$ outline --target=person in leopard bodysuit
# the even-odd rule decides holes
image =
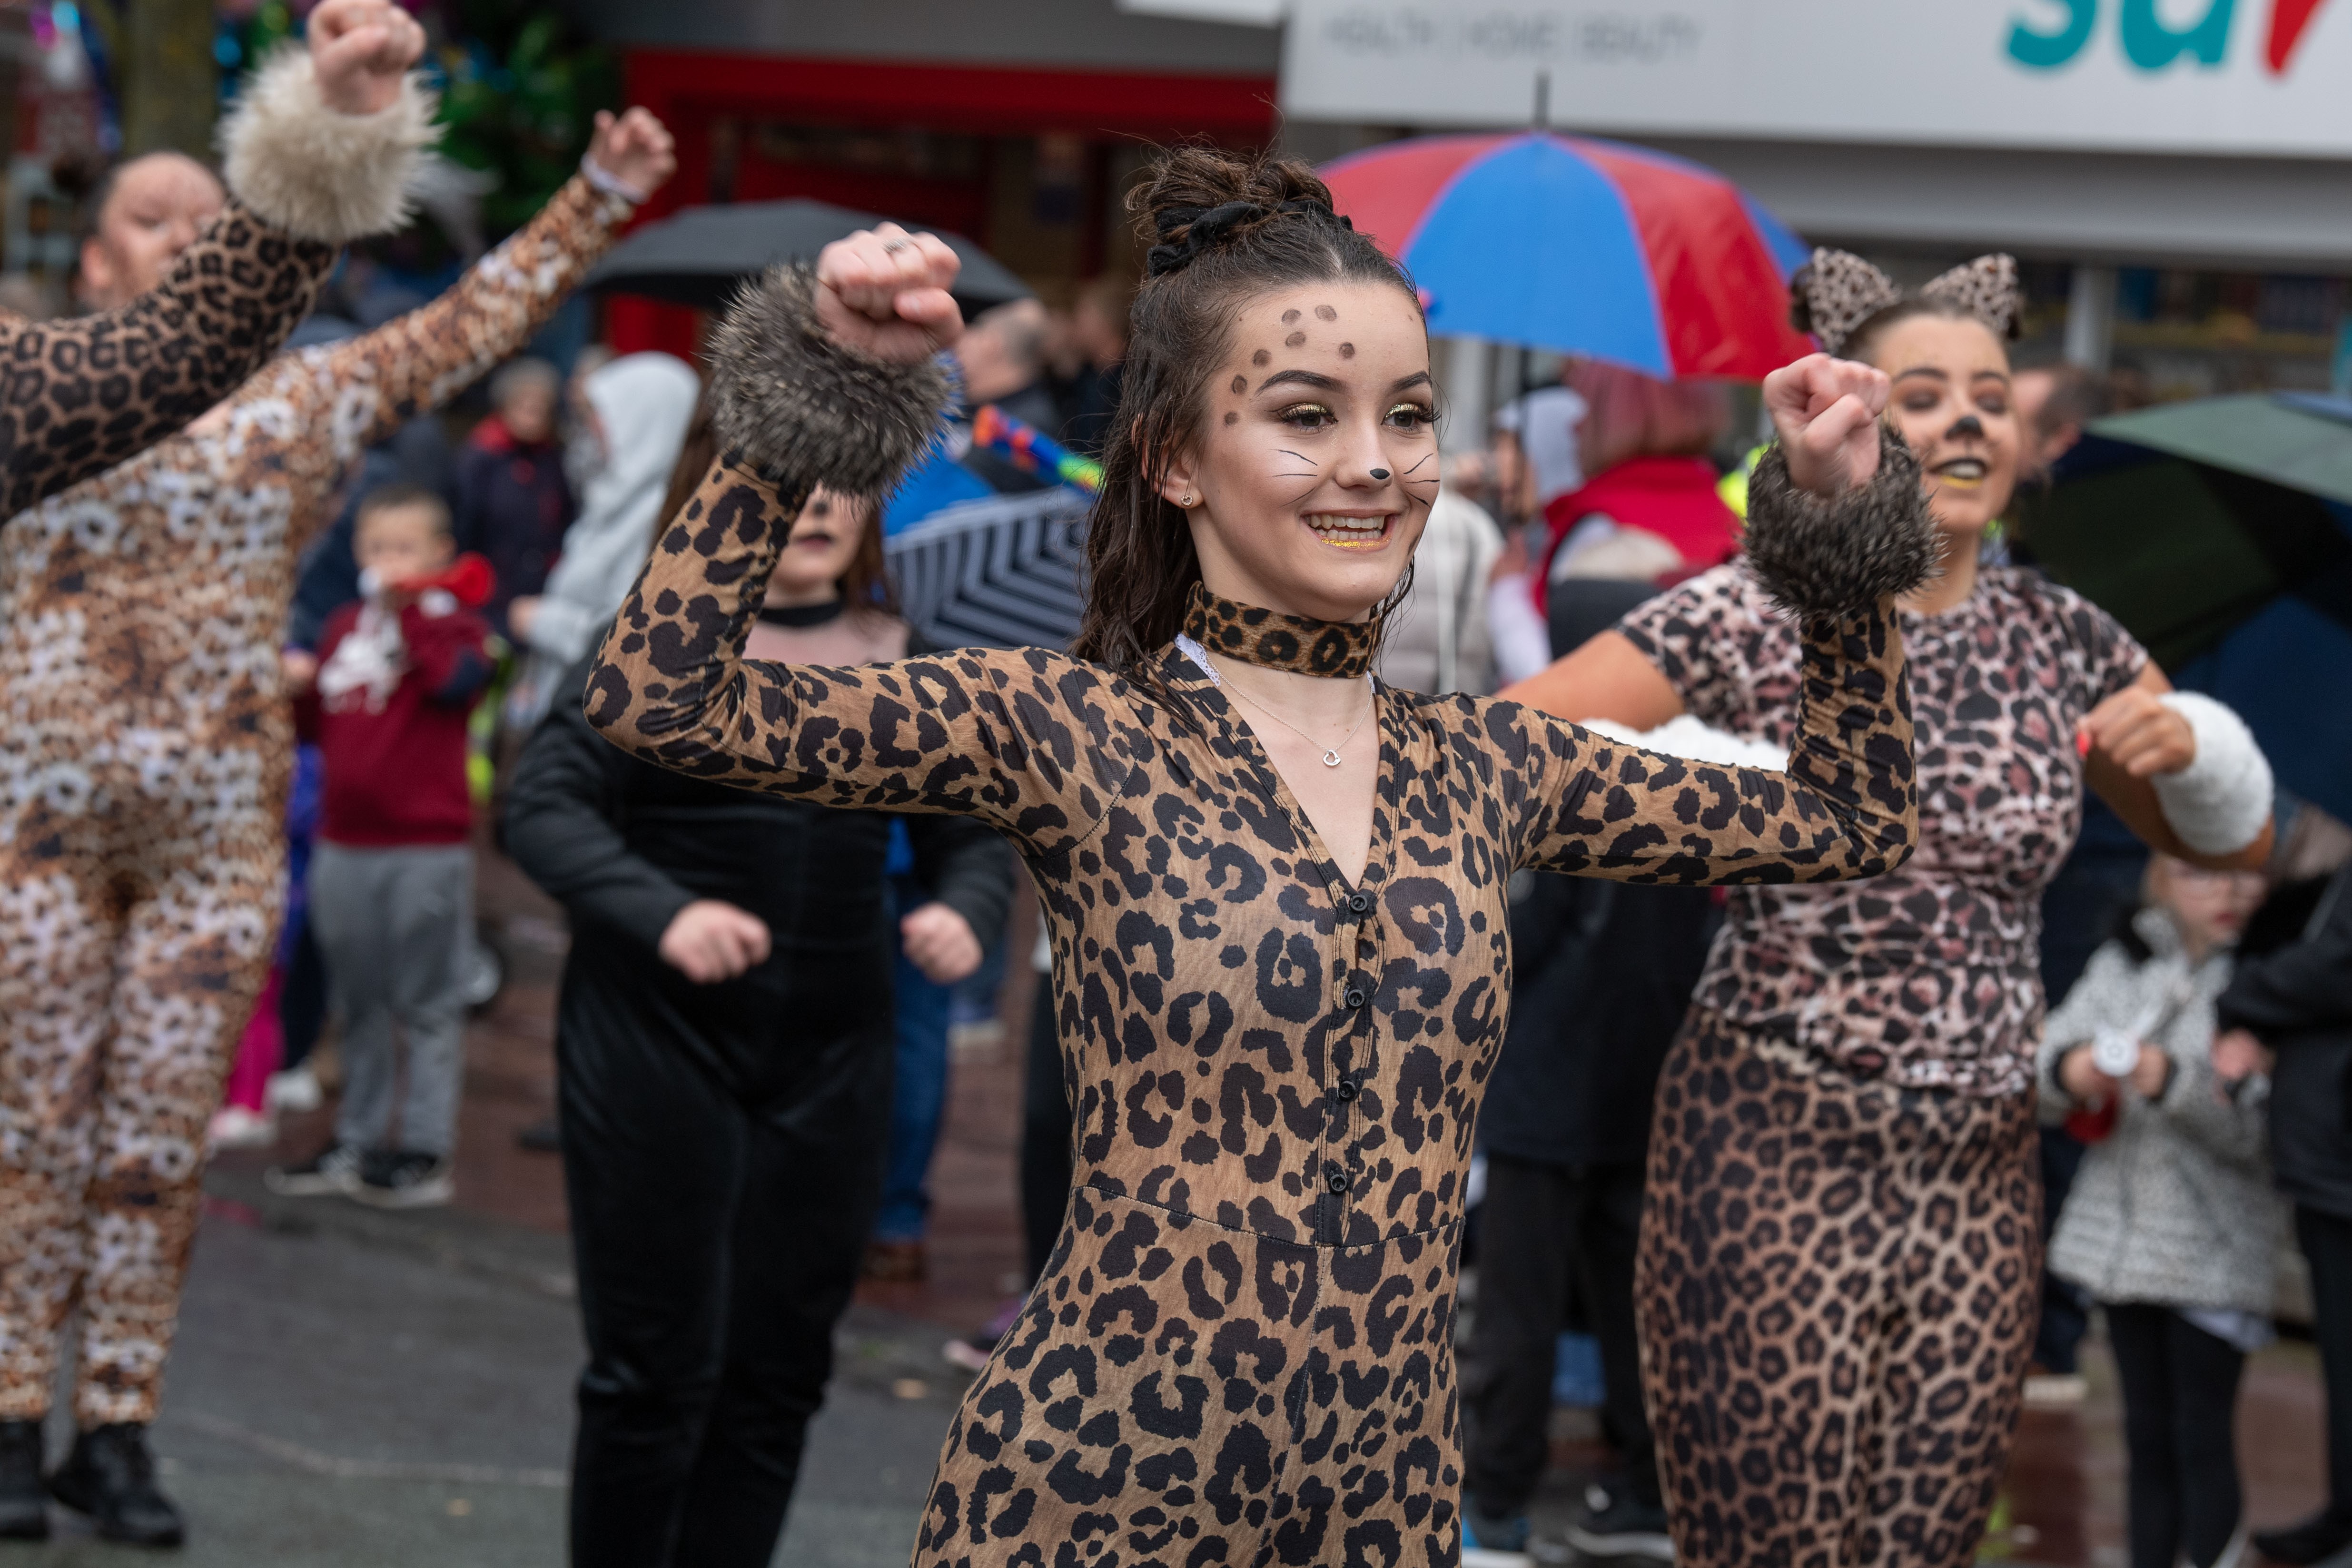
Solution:
[[[737,305],[714,338],[712,398],[724,455],[658,541],[588,684],[587,719],[635,755],[673,769],[827,805],[976,815],[1010,839],[1038,887],[1055,958],[1052,994],[1076,1114],[1075,1186],[1051,1262],[955,1416],[913,1554],[919,1564],[1456,1563],[1460,1549],[1453,1301],[1473,1126],[1508,1014],[1507,880],[1521,867],[1658,883],[1801,883],[1873,875],[1903,861],[1916,829],[1901,644],[1882,603],[1925,570],[1933,549],[1909,460],[1875,433],[1876,373],[1817,359],[1774,379],[1791,470],[1834,502],[1784,486],[1756,520],[1803,620],[1806,675],[1787,774],[1713,767],[1614,744],[1511,703],[1399,693],[1368,677],[1381,624],[1437,488],[1426,327],[1402,270],[1338,220],[1306,167],[1187,149],[1163,156],[1144,198],[1157,235],[1093,523],[1087,622],[1073,652],[977,650],[847,669],[747,661],[743,644],[796,509],[812,485],[864,494],[886,487],[929,437],[948,390],[928,356],[957,326],[946,246],[887,227],[829,248],[814,274],[781,271]]]
[[[0,535],[0,1438],[48,1408],[63,1321],[82,1310],[74,1411],[83,1429],[142,1428],[153,1418],[201,1197],[205,1129],[239,1033],[265,979],[284,887],[281,821],[294,746],[278,653],[298,557],[370,444],[447,400],[527,343],[672,165],[667,131],[642,109],[601,121],[583,172],[439,298],[362,337],[284,355],[178,436],[8,522]]]
[[[2233,716],[2204,698],[2176,695],[2144,652],[2108,615],[2030,570],[1978,566],[1982,532],[2010,504],[2020,452],[2004,343],[2019,303],[2009,257],[1985,257],[1908,297],[1859,259],[1825,250],[1800,279],[1800,326],[1892,378],[1891,418],[1920,458],[1944,546],[1941,576],[1906,600],[1897,618],[1909,653],[1921,796],[1921,845],[1906,865],[1868,883],[1737,890],[1657,1098],[1637,1274],[1646,1389],[1677,1559],[1683,1564],[1959,1564],[1973,1561],[2005,1465],[2039,1305],[2041,1202],[2031,1077],[2044,1009],[2038,969],[2039,894],[2074,840],[2086,781],[2155,847],[2211,865],[2258,866],[2268,852],[2269,776]],[[1508,695],[1566,718],[1613,719],[1646,730],[1684,711],[1733,732],[1785,744],[1809,653],[1747,562],[1690,579]]]

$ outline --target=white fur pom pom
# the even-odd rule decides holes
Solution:
[[[410,214],[410,189],[425,151],[437,140],[435,98],[414,71],[405,77],[393,105],[374,114],[341,114],[323,100],[310,56],[297,45],[282,46],[250,75],[220,130],[225,177],[232,193],[260,219],[299,238],[337,244],[400,228]]]
[[[2244,722],[2225,705],[2198,693],[2174,692],[2159,700],[2187,721],[2196,736],[2196,752],[2189,766],[2177,773],[2157,775],[2151,780],[2166,819],[2185,845],[2205,855],[2226,855],[2245,848],[2259,836],[2273,808],[2274,782],[2268,761]]]

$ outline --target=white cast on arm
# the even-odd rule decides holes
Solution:
[[[2274,786],[2271,768],[2247,726],[2230,707],[2198,693],[2174,692],[2159,699],[2189,723],[2195,736],[2196,748],[2190,766],[2176,773],[2156,775],[2151,780],[2166,819],[2184,844],[2202,854],[2222,855],[2243,849],[2257,838],[2273,811]]]

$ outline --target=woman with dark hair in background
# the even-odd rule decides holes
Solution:
[[[1917,708],[1921,844],[1910,863],[1869,885],[1738,890],[1657,1097],[1642,1242],[1643,1364],[1679,1561],[1691,1564],[1779,1562],[1960,1563],[1972,1559],[2003,1469],[2035,1322],[2041,1226],[2032,1063],[2044,1008],[2037,965],[2038,895],[2074,837],[2086,782],[2149,844],[2202,866],[2260,866],[2271,842],[2269,771],[2241,721],[2210,698],[2178,694],[2125,631],[2077,595],[2026,571],[1978,565],[1983,531],[2008,506],[2021,465],[2005,345],[2019,303],[2009,257],[1983,257],[1907,296],[1860,258],[1822,250],[1799,281],[1799,326],[1891,379],[1890,425],[1915,455],[1941,541],[1941,573],[1906,598],[1899,614]],[[1791,697],[1806,676],[1799,632],[1760,589],[1752,532],[1747,559],[1690,579],[1510,694],[1562,716],[1613,719],[1647,732],[1685,713],[1738,734],[1790,741]],[[1774,507],[1778,481],[1761,465],[1751,489],[1751,527]]]
[[[572,1563],[616,1568],[763,1568],[773,1554],[879,1191],[891,1079],[893,937],[882,875],[891,819],[877,812],[845,815],[656,768],[604,743],[582,716],[585,661],[559,683],[552,711],[521,754],[505,817],[509,852],[573,921],[558,1013],[560,1134],[590,1359],[581,1379],[571,1507]],[[766,658],[855,664],[904,655],[908,630],[887,607],[879,529],[870,505],[819,489],[802,507],[762,596],[749,646]],[[910,820],[916,854],[939,898],[908,915],[902,932],[911,957],[942,984],[969,975],[1008,910],[1012,867],[1002,848],[979,823],[933,816]],[[697,422],[675,474],[673,497],[687,495],[715,456],[708,421]]]
[[[1886,386],[1877,372],[1814,357],[1768,383],[1790,454],[1751,531],[1806,622],[1810,690],[1788,774],[1714,768],[1605,741],[1509,703],[1397,693],[1367,673],[1438,482],[1426,327],[1409,278],[1337,215],[1307,167],[1191,148],[1165,154],[1137,196],[1154,235],[1088,540],[1090,599],[1074,653],[972,650],[855,669],[747,659],[761,600],[811,488],[878,492],[931,437],[950,384],[930,357],[957,332],[951,251],[889,226],[828,246],[814,272],[781,269],[740,299],[713,338],[713,401],[723,455],[657,545],[587,685],[588,722],[648,762],[803,801],[973,816],[1013,840],[1038,888],[1055,953],[1054,1004],[1076,1112],[1075,1179],[1061,1238],[1025,1311],[966,1396],[943,1454],[915,1554],[921,1563],[1032,1563],[1085,1553],[1203,1562],[1455,1562],[1460,1531],[1452,1295],[1473,1124],[1509,1009],[1506,883],[1517,867],[1678,883],[1866,877],[1903,860],[1916,828],[1900,649],[1881,601],[1916,582],[1933,550],[1914,473],[1874,425]]]

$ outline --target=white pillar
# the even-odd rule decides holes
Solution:
[[[1449,454],[1483,448],[1486,441],[1492,373],[1492,345],[1485,340],[1463,336],[1436,340],[1433,371],[1438,380],[1444,415],[1440,433],[1441,449]]]
[[[2074,268],[2064,332],[2064,357],[2068,362],[2095,372],[2105,372],[2110,363],[2117,275],[2113,267],[2078,265]]]

